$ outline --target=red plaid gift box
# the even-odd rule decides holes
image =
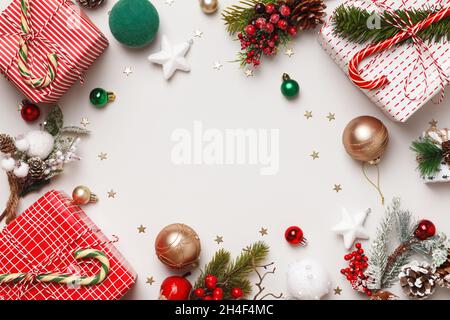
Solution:
[[[69,0],[14,0],[0,15],[0,71],[31,100],[37,103],[56,103],[62,96],[77,80],[81,80],[84,73],[108,46],[108,41],[98,28],[94,25],[78,6]],[[51,54],[55,54],[55,59],[51,59]]]
[[[36,275],[47,273],[53,273],[72,274],[84,276],[92,276],[99,272],[100,266],[94,259],[81,260],[75,260],[73,253],[79,249],[91,248],[102,251],[109,258],[110,267],[109,272],[105,280],[97,285],[85,286],[67,285],[55,283],[27,282],[0,284],[0,298],[5,299],[42,300],[47,299],[70,300],[102,300],[117,299],[124,295],[135,283],[136,275],[125,259],[114,246],[86,215],[79,206],[72,204],[71,199],[64,194],[56,191],[50,191],[37,201],[14,221],[4,228],[0,235],[0,274],[23,273]]]
[[[360,64],[359,70],[362,77],[368,80],[376,79],[382,75],[386,75],[390,83],[377,89],[370,90],[362,89],[367,96],[384,112],[396,121],[404,122],[427,103],[447,85],[450,72],[450,43],[444,42],[442,43],[426,43],[426,49],[420,46],[422,53],[420,58],[414,43],[407,43],[394,46],[368,58]],[[357,53],[366,48],[369,44],[358,44],[339,37],[334,31],[331,19],[321,28],[319,40],[324,49],[345,73],[349,74],[349,62]],[[351,0],[345,2],[344,6],[354,6],[374,12],[382,12],[385,8],[394,9],[407,9],[446,5],[441,0],[406,0],[402,1],[390,0],[365,0],[357,1]],[[423,60],[422,67],[420,61],[421,56]],[[432,52],[432,56],[428,53]]]

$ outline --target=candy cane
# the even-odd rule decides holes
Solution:
[[[24,79],[24,82],[34,88],[44,88],[50,85],[55,79],[58,65],[58,58],[55,53],[51,53],[47,55],[48,62],[46,75],[43,77],[32,77],[31,72],[28,65],[28,46],[27,42],[33,40],[28,21],[30,21],[29,10],[29,5],[28,0],[21,0],[21,29],[25,36],[19,40],[18,68],[20,73]]]
[[[428,18],[418,23],[390,38],[389,38],[382,42],[371,45],[360,51],[353,57],[349,63],[349,76],[353,83],[364,89],[376,89],[386,85],[390,82],[386,75],[382,75],[382,76],[373,80],[366,80],[362,78],[358,67],[361,61],[374,54],[385,50],[413,36],[419,32],[429,27],[430,25],[440,21],[445,18],[450,16],[450,7],[449,7],[430,15]]]
[[[38,274],[35,278],[38,282],[47,283],[72,284],[75,283],[81,286],[86,286],[95,285],[101,283],[108,275],[110,266],[108,258],[106,257],[104,253],[98,250],[90,249],[82,249],[75,251],[74,256],[76,260],[91,258],[98,260],[101,264],[100,271],[95,275],[90,277],[57,273],[50,273]],[[28,273],[14,273],[10,274],[0,274],[0,284],[15,283],[33,280],[33,276]]]

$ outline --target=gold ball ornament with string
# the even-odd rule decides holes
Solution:
[[[218,7],[218,0],[199,0],[202,11],[206,14],[211,14],[217,11]]]
[[[182,269],[188,267],[193,267],[197,266],[201,250],[200,240],[196,232],[190,227],[184,224],[176,223],[167,226],[160,231],[155,241],[155,251],[160,261],[169,267],[176,269]]]
[[[85,205],[89,203],[94,203],[98,201],[98,197],[93,193],[91,191],[88,187],[84,186],[77,186],[73,191],[72,195],[73,203],[77,205]]]

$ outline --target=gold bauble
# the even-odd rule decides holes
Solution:
[[[380,157],[384,154],[388,144],[389,138],[387,129],[383,123],[376,118],[369,116],[361,116],[351,120],[344,130],[343,135],[343,144],[348,154],[354,159],[372,164],[376,164],[380,161]]]
[[[77,186],[73,191],[72,195],[73,203],[77,205],[85,205],[89,203],[94,203],[98,200],[97,196],[93,193],[91,191],[88,187],[84,186]]]
[[[171,268],[180,269],[187,267],[193,267],[197,266],[201,248],[200,240],[196,232],[190,227],[184,224],[176,223],[167,226],[161,230],[156,239],[155,244],[155,251],[160,261]]]
[[[207,14],[211,14],[217,11],[218,7],[218,0],[199,0],[200,2],[200,6],[203,12]]]

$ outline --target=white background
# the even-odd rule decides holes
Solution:
[[[67,124],[78,124],[83,116],[89,118],[92,135],[82,141],[80,151],[83,161],[68,166],[64,175],[54,181],[51,188],[71,192],[76,185],[86,184],[100,196],[100,203],[85,208],[91,218],[109,235],[116,234],[121,238],[117,245],[139,274],[138,282],[126,299],[157,299],[161,281],[172,273],[157,260],[153,246],[158,231],[166,225],[175,222],[187,223],[198,232],[202,242],[201,266],[206,263],[217,249],[225,247],[237,255],[242,248],[257,240],[265,240],[271,247],[270,261],[276,261],[277,273],[267,279],[266,285],[273,293],[286,292],[285,275],[289,263],[310,256],[322,262],[330,274],[334,287],[338,285],[343,289],[342,296],[328,295],[328,299],[355,299],[364,298],[352,290],[338,270],[345,266],[343,241],[329,229],[340,220],[342,205],[353,211],[373,208],[365,224],[373,237],[384,210],[376,193],[363,178],[360,166],[345,153],[341,141],[342,130],[353,117],[366,114],[381,118],[389,129],[391,141],[381,165],[383,190],[389,203],[393,196],[401,196],[404,207],[409,208],[416,216],[434,221],[440,231],[450,233],[450,202],[448,185],[424,185],[416,172],[415,156],[409,149],[410,142],[418,136],[433,117],[443,126],[450,126],[449,97],[440,105],[428,104],[405,124],[393,123],[378,110],[361,91],[351,84],[344,74],[322,50],[317,41],[315,32],[306,32],[298,36],[292,46],[296,54],[289,58],[281,51],[275,59],[265,59],[253,77],[246,78],[237,63],[230,63],[240,46],[226,32],[219,13],[208,17],[202,13],[196,1],[175,0],[171,7],[160,0],[153,1],[160,14],[161,24],[157,39],[149,46],[140,50],[126,49],[115,41],[108,28],[108,12],[116,1],[109,0],[102,8],[87,13],[111,41],[110,47],[88,72],[84,86],[76,85],[60,100]],[[192,129],[194,120],[201,120],[206,128],[229,129],[237,128],[280,129],[280,170],[276,176],[261,176],[257,166],[176,166],[170,161],[171,133],[178,128]],[[170,81],[164,81],[160,66],[148,64],[147,56],[160,48],[161,35],[165,33],[173,44],[191,39],[196,28],[204,32],[202,39],[196,39],[187,57],[192,67],[191,73],[178,72]],[[17,104],[24,97],[5,80],[0,82],[1,106],[0,129],[4,132],[15,135],[37,128],[39,124],[27,125],[17,111]],[[88,95],[95,86],[115,91],[119,99],[102,111],[90,106]],[[300,83],[301,93],[297,100],[288,101],[280,94],[281,74],[287,72]],[[284,239],[284,230],[291,225],[300,225],[310,243],[304,248],[291,248]],[[1,175],[0,203],[6,202],[8,191],[5,175]],[[21,212],[45,191],[32,195],[21,201]],[[449,292],[439,288],[433,299],[449,299]],[[112,188],[118,193],[116,199],[107,199],[107,193]],[[340,1],[327,1],[329,14]],[[225,64],[219,72],[212,68],[216,60]],[[325,118],[328,112],[336,113],[336,121],[330,122]],[[313,161],[310,155],[313,150],[320,152],[320,159]],[[122,72],[127,65],[135,71],[128,77]],[[224,237],[224,243],[218,245],[213,241],[218,234]],[[137,227],[141,224],[147,227],[146,234],[138,234]],[[258,233],[261,227],[268,228],[269,235],[263,237]],[[108,152],[108,160],[99,161],[99,152]],[[334,184],[342,184],[343,191],[337,193],[332,190]],[[224,8],[236,0],[221,0],[220,7]],[[313,112],[313,118],[308,120],[303,116],[306,110]],[[151,286],[145,283],[149,275],[157,281]],[[1,0],[4,8],[10,0]],[[363,241],[364,247],[369,248],[369,241]],[[401,290],[394,288],[402,297]]]

